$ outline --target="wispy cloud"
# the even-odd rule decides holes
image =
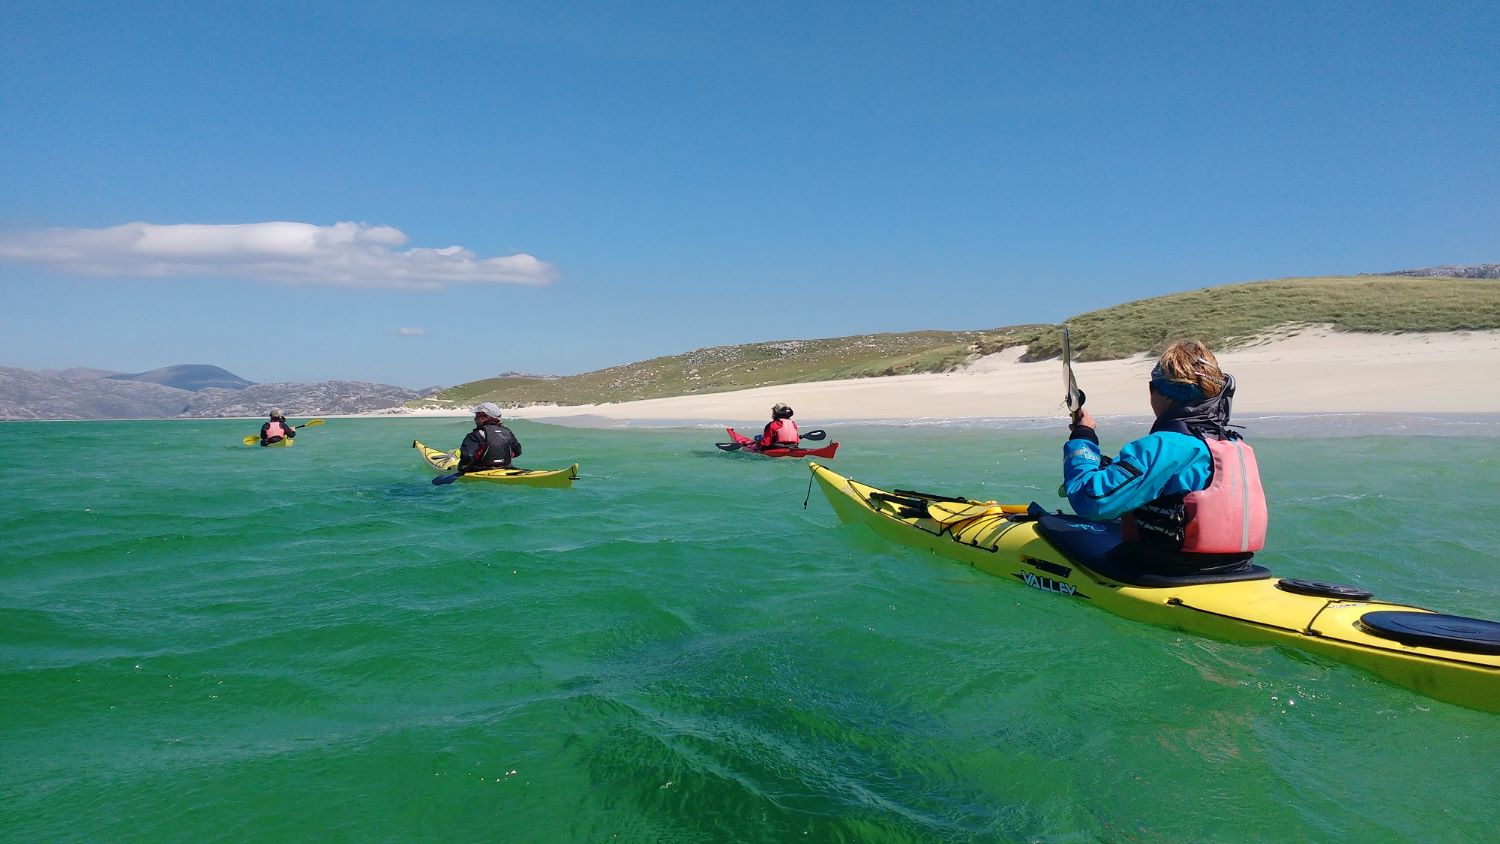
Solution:
[[[425,336],[426,332],[424,328],[418,327],[408,327],[405,326],[397,328],[394,333],[400,336]]]
[[[327,227],[295,222],[268,222],[225,225],[182,224],[162,225],[138,222],[102,229],[53,229],[0,233],[0,260],[38,264],[60,271],[88,275],[131,277],[194,276],[232,277],[276,283],[329,285],[356,288],[440,289],[450,284],[491,283],[547,284],[557,276],[553,266],[525,253],[485,259],[460,246],[402,249],[409,238],[396,228],[344,221]]]

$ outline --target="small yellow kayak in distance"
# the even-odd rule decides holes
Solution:
[[[575,463],[566,468],[553,470],[532,470],[516,468],[484,470],[462,474],[460,480],[475,480],[538,487],[561,488],[570,487],[573,480],[579,479],[579,464]],[[430,467],[441,473],[454,471],[458,463],[458,450],[444,451],[434,449],[415,439],[412,444]]]

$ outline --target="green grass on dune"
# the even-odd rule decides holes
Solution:
[[[517,405],[538,403],[587,404],[739,390],[770,385],[951,370],[984,350],[1019,344],[1022,337],[1036,334],[1044,326],[1024,326],[990,331],[925,331],[812,340],[793,340],[708,348],[561,378],[498,377],[462,384],[441,393],[439,399],[456,405],[491,399]]]
[[[1341,331],[1383,333],[1500,329],[1500,283],[1495,280],[1382,276],[1285,279],[1221,286],[1135,301],[1081,314],[1068,320],[1076,359],[1087,361],[1117,359],[1159,351],[1176,338],[1197,337],[1217,350],[1230,349],[1271,332],[1304,326],[1329,324]],[[1043,360],[1061,355],[1061,333],[1056,325],[1024,325],[972,331],[923,331],[713,347],[561,378],[500,377],[461,384],[438,395],[439,404],[464,405],[487,399],[514,406],[542,403],[589,404],[722,392],[789,383],[950,371],[977,357],[1020,345],[1029,347],[1022,360]]]
[[[1340,331],[1378,333],[1433,332],[1500,329],[1500,285],[1495,280],[1372,276],[1283,279],[1215,287],[1141,300],[1081,314],[1068,320],[1075,358],[1086,361],[1119,359],[1140,353],[1157,353],[1173,340],[1189,337],[1199,338],[1215,349],[1231,349],[1267,332],[1302,326],[1329,324]],[[1061,332],[1044,330],[1029,341],[1025,360],[1043,360],[1061,355]]]

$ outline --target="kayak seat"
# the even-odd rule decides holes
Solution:
[[[1360,626],[1373,635],[1410,645],[1481,654],[1500,654],[1500,623],[1467,617],[1434,613],[1403,611],[1377,611],[1363,614],[1359,621]]]
[[[1072,562],[1113,581],[1134,586],[1158,588],[1266,579],[1272,576],[1267,568],[1253,564],[1246,569],[1227,573],[1162,574],[1142,572],[1118,560],[1113,552],[1121,543],[1121,526],[1118,521],[1098,522],[1071,515],[1047,512],[1038,504],[1032,503],[1027,518],[1034,518],[1042,535]]]

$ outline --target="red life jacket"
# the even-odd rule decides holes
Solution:
[[[1208,448],[1213,466],[1208,488],[1183,495],[1163,496],[1122,517],[1122,539],[1193,554],[1247,554],[1264,548],[1268,523],[1268,510],[1254,453],[1248,443],[1236,436],[1230,439],[1200,437]]]
[[[800,441],[800,436],[795,423],[790,418],[774,421],[770,425],[774,427],[774,443],[783,445],[796,446]]]
[[[280,437],[285,437],[287,430],[282,421],[272,419],[268,424],[264,436],[265,440]]]

